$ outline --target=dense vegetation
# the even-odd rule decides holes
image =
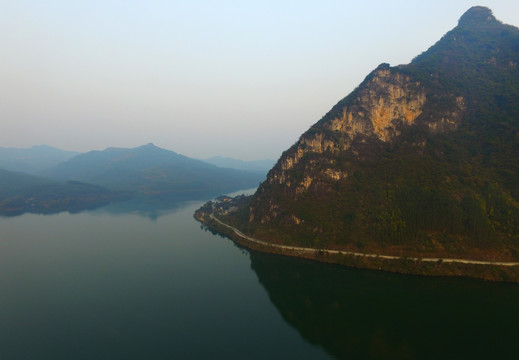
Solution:
[[[284,184],[265,181],[252,199],[229,220],[255,236],[275,242],[295,244],[320,248],[333,247],[415,256],[465,257],[483,259],[519,260],[519,132],[519,29],[499,23],[486,8],[474,7],[461,18],[458,26],[443,37],[438,43],[406,65],[390,69],[406,75],[424,86],[427,100],[422,113],[413,126],[405,127],[394,141],[383,142],[373,138],[353,139],[349,150],[339,152],[305,153],[297,166],[286,172],[292,183],[299,183],[307,176],[318,178],[320,172],[332,163],[335,169],[348,172],[348,178],[338,181],[322,179],[313,183],[303,194],[296,194]],[[323,133],[329,138],[336,136],[323,125],[341,113],[342,109],[357,101],[358,89],[341,101],[306,133]],[[459,124],[447,131],[431,131],[428,125],[452,112],[460,98],[464,108]],[[249,222],[250,205],[259,214],[279,213],[261,222],[258,217]],[[367,84],[369,77],[359,88]]]

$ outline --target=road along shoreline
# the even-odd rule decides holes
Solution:
[[[221,225],[225,226],[234,231],[236,235],[248,240],[262,245],[276,247],[283,249],[287,249],[299,251],[318,252],[319,251],[332,254],[339,254],[369,257],[387,259],[402,259],[402,257],[396,256],[354,252],[337,250],[321,249],[299,247],[276,244],[272,244],[247,236],[237,229],[223,222],[211,214],[210,217]],[[519,262],[482,261],[466,259],[446,258],[429,258],[407,257],[405,258],[409,260],[427,262],[437,262],[439,261],[447,263],[453,263],[474,264],[487,265],[510,266],[519,266]]]
[[[448,258],[433,258],[401,257],[397,256],[324,249],[308,248],[269,243],[246,235],[234,227],[222,221],[212,214],[203,214],[195,213],[195,219],[201,222],[211,230],[228,237],[239,245],[252,250],[288,256],[304,258],[322,262],[333,263],[359,268],[372,269],[408,274],[431,276],[458,276],[471,277],[494,281],[519,282],[519,262],[485,261],[479,260]]]

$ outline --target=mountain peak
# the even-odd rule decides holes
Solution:
[[[161,148],[150,142],[144,145],[139,146],[134,148],[134,150],[147,151],[166,151],[170,152],[170,150],[168,150]]]
[[[460,26],[484,24],[497,21],[493,14],[491,9],[481,6],[474,6],[465,12],[460,18],[458,24]]]
[[[493,16],[490,9],[478,6],[470,9],[460,18],[458,26],[447,33],[433,46],[413,60],[411,64],[395,67],[382,63],[351,93],[342,99],[327,113],[304,133],[292,147],[285,151],[248,203],[238,211],[241,231],[264,241],[281,242],[286,245],[320,248],[347,249],[357,252],[368,251],[381,254],[482,259],[494,258],[519,260],[519,165],[516,160],[519,149],[519,51],[519,31],[516,27],[503,24]]]

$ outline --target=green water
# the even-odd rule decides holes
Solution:
[[[248,252],[237,247],[229,240],[204,231],[191,215],[201,202],[183,204],[156,212],[122,211],[121,206],[73,215],[66,213],[48,216],[29,214],[11,218],[0,218],[0,359],[238,359],[425,358],[480,358],[514,356],[518,353],[519,285],[489,283],[464,279],[430,279],[343,268],[295,259]]]

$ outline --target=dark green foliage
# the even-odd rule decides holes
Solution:
[[[200,212],[203,213],[208,214],[212,213],[213,207],[213,203],[214,202],[210,201],[206,203],[196,212]]]

